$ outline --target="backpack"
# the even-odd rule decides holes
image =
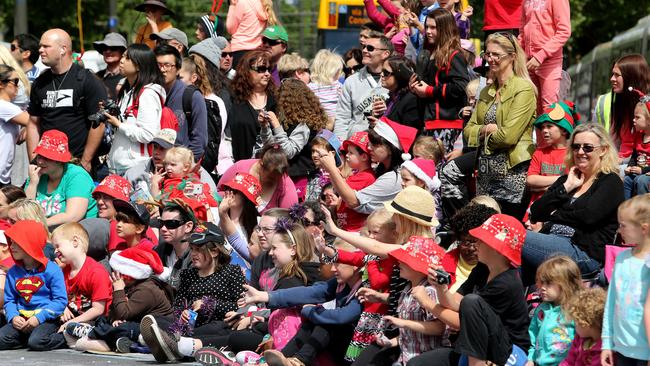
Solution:
[[[201,160],[201,166],[209,172],[213,172],[217,165],[218,161],[218,155],[221,138],[223,122],[221,116],[219,107],[216,101],[210,99],[204,98],[206,104],[207,116],[208,141],[204,151],[204,154]],[[192,97],[196,90],[200,92],[196,86],[192,85],[188,85],[185,90],[182,97],[182,104],[186,119],[188,128],[188,136],[191,129]]]
[[[165,105],[165,101],[160,94],[156,93],[159,97],[162,105],[162,110],[160,122],[160,129],[172,129],[178,133],[179,128],[179,124],[176,116],[173,110]],[[137,118],[139,107],[139,99],[144,90],[144,86],[138,94],[138,96],[134,99],[132,104],[125,111],[125,115],[130,113]],[[145,157],[145,150],[150,157],[153,152],[153,146],[150,144],[146,144],[140,143],[140,154]]]

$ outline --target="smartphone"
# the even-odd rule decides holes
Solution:
[[[203,192],[203,188],[202,184],[194,184],[193,186],[193,190],[192,194],[196,196],[197,195],[201,195]]]
[[[415,72],[410,68],[409,67],[402,63],[395,72],[395,73],[398,77],[398,79],[405,80],[410,80],[410,79]],[[420,81],[420,77],[416,75],[417,80]]]

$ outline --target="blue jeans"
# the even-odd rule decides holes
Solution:
[[[49,321],[40,324],[29,333],[23,333],[14,328],[11,322],[0,328],[0,350],[17,349],[26,346],[31,350],[36,351],[44,351],[56,349],[65,346],[65,338],[53,336],[57,333],[60,326],[57,321]]]
[[[625,175],[624,180],[624,194],[626,200],[631,198],[632,196],[637,195],[645,194],[650,192],[650,187],[649,189],[650,181],[650,176],[643,174],[639,175]]]
[[[601,266],[599,262],[591,258],[583,251],[571,242],[570,238],[549,234],[544,234],[528,231],[526,237],[522,252],[522,280],[525,286],[529,286],[535,283],[536,270],[544,261],[555,254],[566,255],[573,259],[577,264],[583,276],[588,276],[595,275],[600,270]]]

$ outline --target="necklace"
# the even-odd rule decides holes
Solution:
[[[69,73],[70,69],[67,70],[61,82],[57,88],[54,81],[54,76],[52,80],[52,84],[55,94],[56,92],[58,96],[58,92],[62,86]]]

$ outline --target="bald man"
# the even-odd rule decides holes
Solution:
[[[99,110],[99,102],[107,100],[107,92],[101,81],[93,75],[91,71],[87,70],[73,62],[71,37],[62,29],[50,29],[43,34],[40,40],[39,52],[42,62],[51,68],[42,72],[40,76],[34,81],[30,96],[29,112],[31,117],[27,130],[27,142],[30,159],[34,159],[33,152],[40,139],[40,135],[45,131],[54,129],[59,130],[67,134],[69,141],[69,148],[74,157],[79,158],[82,165],[86,170],[91,171],[91,164],[100,144],[104,130],[103,124],[93,129],[88,117]]]

